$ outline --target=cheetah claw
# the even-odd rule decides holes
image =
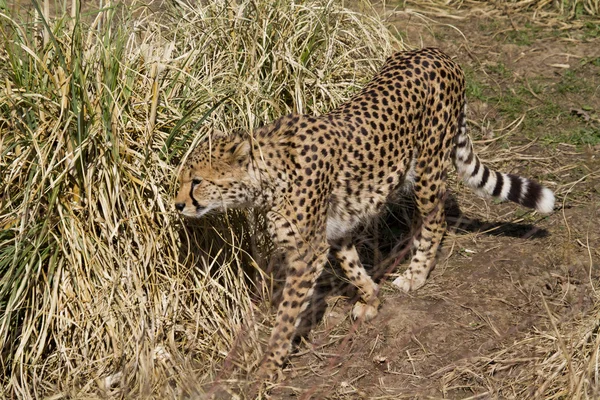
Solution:
[[[352,311],[352,315],[353,319],[358,320],[359,318],[365,321],[369,321],[373,319],[377,316],[378,312],[378,307],[380,303],[379,299],[375,299],[375,300],[368,304],[361,301],[357,302],[354,306]]]
[[[418,279],[414,277],[409,278],[404,274],[395,279],[392,283],[394,285],[400,289],[406,292],[415,291],[421,287],[425,284],[425,280]]]

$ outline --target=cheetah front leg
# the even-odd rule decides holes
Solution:
[[[367,273],[360,260],[356,249],[349,236],[332,244],[332,252],[338,261],[347,278],[359,291],[361,298],[354,306],[352,312],[353,319],[363,318],[368,321],[376,317],[380,303],[377,297],[378,291],[378,286]]]
[[[304,235],[300,234],[297,225],[286,223],[280,216],[281,214],[270,213],[272,229],[276,230],[276,239],[286,253],[287,273],[282,299],[277,312],[275,324],[269,342],[268,347],[260,366],[258,374],[260,380],[271,380],[279,372],[290,350],[293,337],[300,320],[299,315],[307,308],[314,289],[316,280],[320,275],[327,260],[329,246],[324,236],[315,234],[317,229],[309,228]],[[311,238],[310,242],[304,238]]]

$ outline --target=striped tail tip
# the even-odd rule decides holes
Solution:
[[[546,214],[551,213],[554,209],[555,201],[555,197],[552,191],[546,187],[542,187],[542,189],[535,208],[538,212]]]
[[[554,208],[555,198],[552,191],[535,181],[512,174],[508,174],[496,173],[497,178],[496,187],[500,187],[500,190],[496,189],[492,195],[512,201],[526,207],[534,209],[541,213],[548,213],[552,212]]]

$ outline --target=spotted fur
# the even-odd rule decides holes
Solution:
[[[330,252],[337,258],[346,276],[359,290],[362,297],[353,310],[353,317],[375,318],[378,305],[377,286],[364,269],[352,241],[352,231],[359,225],[379,215],[389,197],[409,182],[415,197],[421,227],[415,239],[415,253],[406,271],[393,283],[405,291],[414,290],[423,285],[435,261],[435,255],[446,229],[443,204],[447,173],[452,162],[467,185],[483,194],[509,200],[547,213],[553,210],[554,197],[551,191],[528,179],[496,172],[481,163],[466,132],[464,75],[458,65],[436,48],[397,53],[388,59],[381,70],[363,90],[343,105],[324,116],[288,115],[248,135],[219,136],[200,144],[191,154],[180,172],[180,188],[175,207],[186,216],[199,217],[209,212],[244,207],[259,207],[267,210],[268,226],[275,242],[284,252],[287,276],[274,327],[261,368],[261,374],[270,376],[284,363],[301,313]]]

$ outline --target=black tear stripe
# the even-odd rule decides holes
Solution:
[[[483,165],[483,174],[481,180],[481,181],[478,186],[478,188],[483,188],[487,183],[489,178],[490,172],[489,168],[487,166]]]
[[[527,192],[523,198],[521,204],[526,207],[532,208],[536,208],[538,200],[540,200],[542,196],[542,186],[538,183],[534,181],[528,181],[528,188]]]
[[[475,167],[471,175],[472,177],[476,177],[479,171],[481,163],[480,162],[478,158],[476,158],[475,161]]]
[[[192,203],[196,209],[202,208],[198,202],[196,200],[193,195],[193,193],[194,185],[191,185],[190,194],[190,198],[192,199]]]
[[[504,181],[502,174],[497,172],[495,172],[496,176],[496,184],[492,194],[493,197],[499,197],[502,192],[503,184],[504,184],[503,179]]]
[[[521,177],[520,177],[516,175],[510,174],[508,176],[510,180],[511,184],[510,189],[508,195],[508,199],[516,203],[520,203],[521,192],[522,188],[522,182]]]

